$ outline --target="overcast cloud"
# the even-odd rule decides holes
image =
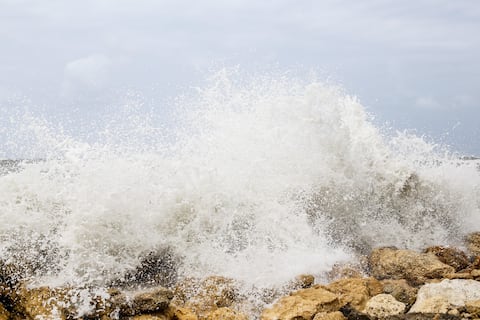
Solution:
[[[35,105],[41,105],[50,113],[68,113],[71,107],[92,115],[100,103],[119,90],[130,88],[161,98],[175,96],[186,86],[194,85],[203,78],[210,68],[219,65],[232,66],[237,65],[248,70],[259,70],[265,65],[287,70],[298,68],[320,70],[346,87],[347,92],[357,95],[370,112],[375,113],[380,123],[387,121],[398,129],[410,128],[444,142],[452,144],[453,148],[462,152],[480,154],[480,1],[450,0],[278,1],[213,1],[79,0],[0,0],[0,103],[7,104],[13,97],[25,96]]]

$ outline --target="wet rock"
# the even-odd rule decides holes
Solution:
[[[170,247],[158,249],[157,251],[148,253],[141,261],[139,266],[125,274],[123,279],[116,280],[110,285],[117,287],[135,287],[142,286],[140,287],[153,286],[171,287],[177,282],[177,273],[178,267],[181,262],[181,259]]]
[[[409,285],[407,281],[403,279],[399,280],[382,280],[381,282],[383,286],[383,293],[389,294],[393,296],[397,300],[405,304],[408,310],[415,302],[418,289]]]
[[[218,276],[211,276],[202,280],[196,279],[185,279],[176,285],[174,292],[175,297],[173,301],[175,304],[192,310],[201,317],[219,308],[226,307],[231,307],[236,301],[238,297],[237,281],[229,278]]]
[[[431,253],[435,255],[441,262],[454,267],[456,272],[460,271],[468,267],[470,263],[468,258],[466,254],[462,251],[458,249],[449,247],[439,246],[433,246],[426,249],[424,253]]]
[[[465,307],[467,301],[480,300],[480,282],[473,280],[462,280],[456,279],[454,280],[444,280],[439,283],[426,284],[419,289],[416,302],[409,311],[411,313],[447,313],[451,310],[461,307]]]
[[[0,320],[6,320],[10,319],[10,312],[8,312],[6,308],[1,304],[0,305]]]
[[[478,256],[480,256],[480,232],[473,232],[475,233],[470,233],[466,238],[466,244],[471,254]]]
[[[177,320],[198,320],[198,318],[196,314],[192,311],[186,308],[179,307],[171,304],[165,313],[166,313],[168,319]]]
[[[270,308],[264,310],[261,316],[260,320],[293,320],[312,319],[318,312],[333,312],[338,310],[341,306],[341,302],[338,295],[331,292],[319,285],[318,285],[311,288],[299,290],[291,293],[289,296],[285,296],[281,298]]]
[[[25,285],[23,285],[15,292],[14,301],[14,312],[19,315],[23,315],[27,319],[53,319],[57,320],[62,319],[66,319],[66,313],[65,306],[69,304],[68,289],[64,288],[51,288],[47,287],[29,288]]]
[[[357,310],[364,310],[367,301],[374,296],[383,292],[383,285],[377,280],[373,278],[353,278],[351,279],[344,279],[338,280],[326,286],[326,289],[338,295],[342,305],[348,304]]]
[[[396,300],[392,295],[388,294],[380,294],[371,298],[366,304],[364,312],[369,316],[373,318],[384,318],[395,315],[399,315],[405,313],[406,305],[403,303]]]
[[[247,316],[242,313],[233,310],[225,307],[223,307],[211,312],[207,315],[206,320],[248,320]]]
[[[441,278],[449,274],[454,273],[454,268],[441,262],[433,253],[419,253],[409,250],[400,250],[392,248],[379,248],[374,250],[369,257],[369,262],[371,275],[378,279],[405,279],[413,285],[417,285],[425,283],[428,278]]]
[[[342,312],[338,311],[334,311],[336,312],[323,312],[317,313],[313,319],[314,320],[346,320],[346,319]]]
[[[314,283],[315,279],[313,275],[307,274],[302,274],[295,277],[295,278],[291,283],[292,288],[294,288],[294,290],[299,289],[303,289],[311,287]]]
[[[131,302],[131,306],[135,313],[135,314],[148,313],[153,313],[163,311],[167,309],[171,300],[173,297],[173,293],[172,291],[162,287],[157,287],[155,288],[138,292],[133,295]]]
[[[353,278],[359,278],[363,277],[362,267],[358,264],[346,263],[343,264],[334,264],[332,268],[328,273],[327,275],[329,280],[332,281],[340,279]]]

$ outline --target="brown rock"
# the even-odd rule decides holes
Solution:
[[[334,293],[339,295],[342,305],[348,304],[352,307],[358,310],[363,310],[367,301],[372,297],[383,292],[383,285],[377,280],[373,278],[354,278],[350,279],[344,279],[338,280],[326,286],[326,289]]]
[[[480,270],[476,269],[475,269],[470,272],[472,273],[470,273],[473,278],[479,278],[480,276]]]
[[[9,320],[10,316],[10,312],[7,311],[4,306],[0,303],[0,320]]]
[[[418,290],[417,288],[410,286],[406,280],[402,279],[400,280],[382,280],[381,282],[383,286],[383,292],[391,295],[397,300],[407,305],[407,309],[414,304]]]
[[[334,311],[336,312],[323,312],[317,313],[313,319],[314,320],[346,320],[346,319],[342,312],[338,311]]]
[[[303,289],[311,287],[314,283],[315,279],[313,275],[307,274],[302,274],[295,277],[295,278],[292,283],[293,287],[296,289]]]
[[[468,235],[467,234],[466,240],[466,244],[471,254],[478,256],[480,256],[480,232],[475,232]]]
[[[311,288],[299,290],[281,298],[270,308],[264,310],[261,316],[260,320],[309,320],[313,318],[316,313],[323,312],[330,312],[337,311],[341,306],[339,296],[325,289],[323,286],[318,285]]]
[[[473,316],[478,318],[479,316],[480,318],[480,300],[472,300],[470,301],[466,301],[465,304],[466,309],[468,313],[469,313]]]
[[[437,246],[433,246],[426,249],[424,253],[432,253],[442,262],[453,267],[457,272],[467,268],[469,264],[469,260],[466,254],[462,251],[458,249],[449,247]]]
[[[206,320],[248,320],[247,316],[241,313],[225,307],[223,307],[211,312],[210,312],[206,318]]]
[[[198,318],[196,314],[192,311],[186,308],[179,307],[171,304],[165,313],[167,314],[168,319],[179,320],[198,320]]]
[[[450,279],[473,279],[473,277],[471,273],[467,272],[460,272],[462,273],[457,273],[447,274],[445,277],[445,278]]]
[[[379,248],[374,250],[369,257],[369,262],[371,275],[378,279],[405,279],[409,282],[415,285],[423,284],[429,278],[442,278],[448,274],[454,273],[454,268],[441,262],[434,254],[428,253],[419,253],[409,250],[399,250],[391,248]]]
[[[170,301],[173,297],[172,291],[162,287],[158,287],[138,292],[134,294],[131,302],[131,306],[135,314],[147,313],[151,313],[158,312],[166,310],[169,305]]]
[[[24,315],[25,318],[30,319],[53,319],[57,320],[62,319],[66,319],[66,314],[65,305],[68,305],[68,289],[64,288],[51,288],[47,287],[29,288],[23,283],[14,294],[14,313]]]
[[[328,273],[327,275],[329,280],[331,281],[340,279],[353,278],[359,278],[363,277],[361,265],[353,264],[346,263],[348,264],[334,264],[332,268]]]
[[[169,320],[166,315],[159,313],[161,314],[153,314],[137,315],[130,318],[128,319],[135,320]]]
[[[230,307],[235,303],[238,296],[238,290],[236,280],[218,276],[211,276],[202,280],[196,279],[186,279],[176,285],[175,292],[175,296],[174,303],[192,310],[201,317],[219,308],[226,307]]]

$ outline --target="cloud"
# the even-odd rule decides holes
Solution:
[[[109,79],[109,75],[112,65],[112,60],[107,56],[100,54],[95,54],[66,63],[64,70],[63,91],[65,95],[75,94],[74,93],[87,91],[90,92],[99,90],[104,88]]]

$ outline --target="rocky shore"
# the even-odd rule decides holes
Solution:
[[[56,287],[34,286],[19,267],[0,261],[0,320],[39,319],[124,319],[147,320],[161,319],[166,320],[212,320],[216,319],[233,320],[257,319],[264,320],[292,320],[393,319],[480,319],[480,232],[470,234],[465,241],[466,251],[451,247],[436,246],[427,248],[422,252],[387,247],[373,249],[369,255],[360,257],[356,263],[334,266],[329,273],[330,284],[315,284],[313,275],[300,275],[280,289],[260,289],[253,299],[241,291],[238,281],[218,276],[210,276],[203,279],[185,279],[173,281],[173,273],[168,271],[173,259],[154,260],[158,268],[143,264],[139,275],[129,274],[126,281],[118,281],[105,288],[91,287]],[[141,285],[132,280],[141,277]]]

